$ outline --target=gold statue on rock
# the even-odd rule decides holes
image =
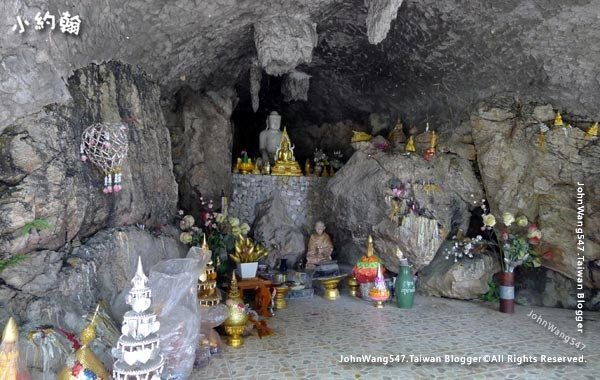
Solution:
[[[286,128],[285,127],[281,138],[280,144],[275,156],[275,163],[271,171],[272,175],[283,176],[301,176],[302,172],[298,163],[295,159],[293,151],[294,147],[290,141]]]
[[[564,123],[561,115],[560,112],[557,111],[555,116],[554,123],[553,122],[554,127],[563,127],[564,125]]]
[[[416,151],[414,140],[413,136],[411,135],[405,145],[405,152],[410,154],[411,153],[415,153]]]
[[[596,122],[587,130],[585,134],[587,138],[591,138],[599,136],[598,135],[598,122]]]
[[[90,346],[96,338],[96,319],[99,307],[98,306],[90,324],[81,331],[80,336],[80,342],[81,346],[75,351],[75,361],[72,365],[68,364],[58,373],[57,378],[59,380],[73,380],[78,379],[79,373],[88,370],[94,373],[98,380],[109,380],[111,377],[101,361],[96,356],[91,349]]]

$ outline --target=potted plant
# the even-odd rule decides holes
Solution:
[[[261,243],[255,243],[251,238],[247,237],[239,236],[235,244],[235,249],[233,253],[229,255],[230,260],[238,264],[240,275],[243,279],[256,277],[258,262],[260,258],[267,256],[268,252],[265,246]]]
[[[514,313],[514,270],[521,265],[539,267],[541,264],[541,258],[537,249],[540,243],[542,233],[536,224],[530,223],[526,216],[515,217],[512,213],[507,212],[503,213],[501,222],[498,222],[493,214],[487,212],[485,206],[482,206],[484,213],[482,216],[484,225],[482,230],[491,230],[495,235],[500,256],[501,265],[503,271],[500,276],[500,311],[507,313]]]

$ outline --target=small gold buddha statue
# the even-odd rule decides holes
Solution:
[[[299,165],[295,160],[293,152],[294,147],[291,143],[285,126],[281,139],[280,144],[275,156],[276,160],[271,172],[272,175],[283,176],[301,176],[302,172]]]
[[[591,138],[599,136],[598,135],[598,122],[595,122],[586,132],[585,134],[587,138]]]
[[[413,136],[411,135],[405,145],[405,152],[410,154],[411,153],[415,153],[416,151]]]
[[[564,123],[561,115],[560,112],[556,112],[556,114],[553,125],[556,127],[563,127],[564,125]]]
[[[96,375],[98,380],[109,380],[111,377],[101,361],[97,358],[91,349],[90,346],[96,338],[96,319],[99,308],[98,306],[90,324],[83,329],[80,334],[80,341],[81,347],[75,351],[75,358],[79,364],[74,365],[82,370],[89,369]],[[73,366],[66,365],[57,375],[57,380],[73,380],[78,377],[72,373],[76,370]]]

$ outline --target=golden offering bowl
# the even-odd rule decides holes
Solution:
[[[369,295],[372,301],[374,301],[374,306],[377,308],[384,308],[383,303],[387,301],[389,297],[389,294],[378,294],[376,295]]]
[[[227,337],[226,343],[232,347],[238,347],[243,344],[243,340],[242,335],[245,329],[245,325],[229,325],[225,324],[224,327]]]
[[[281,309],[285,309],[287,306],[286,300],[285,298],[290,289],[286,286],[278,286],[277,288],[276,286],[275,304],[275,308],[279,310]]]
[[[325,289],[324,298],[328,300],[337,300],[340,296],[339,289],[338,291],[337,287],[339,283],[344,276],[334,276],[336,277],[322,278],[318,279],[322,284]]]
[[[352,296],[357,297],[359,293],[359,287],[360,285],[354,275],[353,275],[349,277],[348,278],[349,294]]]
[[[254,169],[254,165],[251,161],[247,163],[243,163],[243,162],[238,164],[238,169],[241,174],[247,174],[251,173]]]

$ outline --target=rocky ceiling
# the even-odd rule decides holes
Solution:
[[[117,60],[141,66],[160,83],[166,101],[182,86],[203,90],[246,83],[249,92],[248,68],[257,53],[254,41],[254,25],[270,15],[305,19],[316,24],[318,37],[311,62],[299,65],[298,69],[312,75],[308,102],[294,102],[290,109],[301,111],[316,122],[362,117],[372,112],[383,112],[393,117],[400,115],[414,122],[426,119],[453,120],[476,101],[502,92],[512,92],[525,98],[549,101],[584,119],[599,118],[600,72],[597,67],[600,57],[600,0],[500,0],[492,2],[481,0],[366,0],[278,0],[144,0],[83,0],[29,1],[13,0],[0,3],[1,54],[0,79],[0,129],[17,118],[36,111],[48,104],[67,100],[66,79],[74,70],[91,62]],[[366,21],[368,8],[381,9],[399,4],[400,8],[386,38],[377,45],[369,43]],[[78,36],[60,33],[58,25],[54,31],[34,29],[34,15],[47,12],[57,15],[65,11],[82,16],[82,28]],[[19,16],[30,21],[24,33],[12,30]]]

